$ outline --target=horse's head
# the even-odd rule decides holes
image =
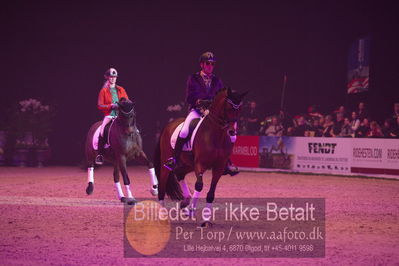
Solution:
[[[130,125],[134,124],[135,120],[135,114],[133,102],[130,100],[122,97],[118,103],[119,108],[118,117],[119,117],[124,120],[128,120],[128,124]]]
[[[241,94],[228,88],[227,90],[227,94],[225,100],[225,104],[224,108],[225,110],[226,120],[230,122],[237,122],[239,119],[241,113],[242,107],[242,100],[248,93],[248,91],[241,93]]]
[[[219,117],[227,122],[233,122],[238,121],[241,112],[242,106],[242,100],[244,96],[248,93],[248,91],[241,94],[228,88],[223,88],[225,89],[220,90],[216,96],[214,100],[210,109],[213,113]]]
[[[214,100],[210,109],[212,115],[218,118],[223,124],[228,124],[229,128],[233,127],[234,122],[238,121],[241,113],[242,105],[242,100],[248,91],[243,93],[239,93],[228,88],[223,88],[225,89],[220,90],[216,96]]]

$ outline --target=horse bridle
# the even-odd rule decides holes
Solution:
[[[237,110],[242,106],[242,102],[239,103],[241,104],[234,104],[232,100],[228,98],[226,100],[233,108],[233,109]]]
[[[133,111],[134,113],[134,108],[132,108],[129,112],[125,112],[121,109],[117,110],[119,111],[125,115],[127,116],[131,114]]]
[[[123,110],[121,107],[118,111],[122,113],[123,114],[125,118],[130,118],[130,116],[134,116],[131,114],[134,113],[134,109],[132,106],[132,109],[128,112],[123,111]],[[128,128],[132,127],[132,123],[134,119],[133,118],[132,122],[131,122],[127,124],[127,128]],[[127,134],[128,136],[132,136],[133,132]]]
[[[209,113],[210,118],[216,123],[222,127],[222,129],[224,129],[228,127],[229,123],[234,123],[238,121],[238,117],[237,119],[229,119],[221,118],[216,116],[211,113]],[[230,104],[233,108],[233,109],[237,110],[242,106],[242,102],[239,103],[241,104],[236,104],[230,99],[226,97],[226,102]],[[223,116],[226,117],[227,117],[226,112],[226,108],[224,108],[224,112]]]

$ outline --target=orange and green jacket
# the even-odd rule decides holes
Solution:
[[[112,104],[112,96],[109,88],[107,87],[103,87],[105,88],[102,88],[99,94],[98,101],[98,109],[102,111],[103,112],[105,116],[110,115],[110,114],[112,110],[111,108]],[[123,87],[116,85],[118,97],[119,101],[122,97],[128,99],[126,92]]]

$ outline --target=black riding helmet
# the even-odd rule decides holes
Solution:
[[[108,79],[110,77],[118,77],[118,74],[116,69],[114,68],[110,68],[105,72],[104,77],[106,79]]]
[[[212,62],[216,62],[216,58],[214,54],[211,52],[206,52],[204,53],[200,56],[199,61],[200,63],[208,61]]]

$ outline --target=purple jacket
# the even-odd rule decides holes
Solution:
[[[213,75],[209,90],[206,86],[204,81],[199,72],[189,76],[187,81],[186,94],[186,101],[189,105],[189,108],[195,108],[196,100],[201,99],[212,100],[215,96],[218,91],[223,88],[223,84],[221,80],[217,76]]]

